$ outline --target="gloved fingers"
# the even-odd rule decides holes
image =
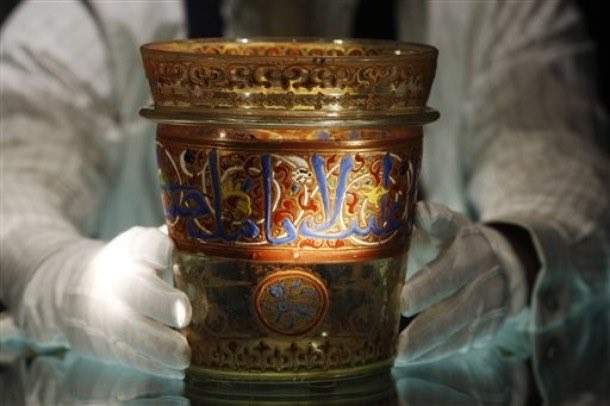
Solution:
[[[173,251],[173,243],[170,238],[153,228],[133,227],[114,239],[103,249],[98,254],[91,262],[84,273],[85,278],[76,286],[70,286],[74,290],[87,291],[91,294],[97,294],[101,290],[111,295],[115,287],[125,283],[124,279],[133,273],[159,274],[164,270],[169,268]]]
[[[441,246],[433,241],[431,239],[429,235],[415,227],[414,226],[410,239],[407,264],[407,271],[406,280],[411,279],[414,275],[422,270],[425,265],[437,258],[440,252]]]
[[[178,328],[182,328],[189,324],[192,316],[192,310],[190,302],[186,294],[179,290],[170,286],[154,274],[150,274],[135,272],[125,276],[122,284],[116,287],[116,294],[120,299],[137,313],[145,315],[166,325]]]
[[[137,352],[155,360],[169,367],[177,369],[184,369],[190,364],[191,350],[185,337],[176,331],[166,326],[147,318],[133,314],[127,317],[117,318],[111,321],[114,324],[113,329],[118,338]]]
[[[81,355],[103,361],[119,363],[151,374],[172,379],[184,379],[184,370],[170,367],[143,354],[136,351],[133,347],[122,342],[118,339],[112,339],[105,333],[99,330],[84,329],[78,324],[64,326],[64,332],[73,349]]]
[[[432,261],[437,258],[442,248],[453,238],[460,228],[471,223],[466,217],[461,214],[452,211],[444,206],[428,202],[418,202],[416,207],[413,232],[411,237],[408,260],[407,273],[407,279],[411,278],[422,269],[424,265]]]
[[[125,251],[131,259],[147,265],[154,269],[161,270],[167,268],[171,265],[171,260],[174,249],[174,243],[169,237],[158,229],[145,227],[133,227],[118,237],[110,243],[125,244]]]
[[[407,351],[406,356],[402,358],[402,363],[407,362],[411,364],[425,362],[434,362],[456,354],[465,352],[485,346],[495,337],[497,331],[508,314],[504,309],[497,309],[492,311],[475,322],[471,325],[464,325],[450,336],[446,338],[444,342],[416,355],[409,356]]]
[[[160,362],[137,351],[130,345],[125,344],[124,342],[119,341],[115,343],[115,347],[113,352],[115,357],[123,364],[145,371],[154,375],[162,376],[173,379],[184,379],[184,368],[174,368]]]
[[[118,340],[131,347],[135,352],[173,369],[184,369],[190,364],[190,348],[186,339],[179,333],[160,323],[137,314],[120,301],[87,298],[88,302],[77,295],[67,295],[67,299],[63,331],[69,331],[73,336],[67,338],[73,346],[81,348],[91,348],[94,356],[97,352],[108,353],[105,344],[114,342]],[[98,340],[94,342],[90,342],[90,337]],[[97,349],[98,344],[103,347]]]
[[[442,242],[451,238],[457,233],[460,228],[472,223],[467,217],[460,213],[455,212],[443,205],[423,201],[417,202],[414,221],[415,226],[423,233],[427,234],[433,241]]]
[[[408,317],[413,315],[448,297],[479,275],[497,266],[495,256],[488,242],[477,225],[471,225],[460,229],[448,247],[442,251],[436,259],[424,266],[422,270],[406,281],[401,293],[401,312]]]
[[[456,346],[452,344],[450,338],[454,335],[463,330],[474,338],[480,336],[488,334],[491,327],[496,326],[505,318],[508,312],[508,298],[506,280],[500,270],[496,269],[482,274],[471,283],[448,298],[434,305],[416,317],[407,328],[400,334],[399,345],[399,354],[409,360],[416,359],[440,346],[445,346],[446,353],[456,351]]]

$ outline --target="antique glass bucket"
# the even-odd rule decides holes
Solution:
[[[260,38],[256,39],[211,39],[163,42],[144,45],[141,50],[155,105],[142,109],[141,114],[157,122],[158,172],[167,225],[177,248],[174,269],[175,284],[189,296],[193,309],[192,324],[183,330],[193,350],[190,374],[217,379],[263,381],[314,381],[367,375],[389,370],[395,354],[399,322],[399,295],[404,279],[422,149],[422,125],[439,118],[437,112],[425,106],[435,72],[437,51],[430,46],[387,41]]]

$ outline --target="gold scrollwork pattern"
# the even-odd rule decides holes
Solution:
[[[401,58],[400,49],[367,47],[297,44],[285,43],[274,46],[253,44],[237,46],[222,44],[195,45],[184,51],[193,58],[175,58],[171,52],[159,52],[153,49],[143,49],[144,66],[157,107],[193,107],[214,109],[244,107],[266,109],[303,110],[324,110],[369,111],[421,107],[425,105],[433,78],[436,54],[431,52]],[[264,63],[235,59],[235,56],[275,56]],[[346,57],[363,55],[372,58],[367,64],[356,58],[351,60]]]

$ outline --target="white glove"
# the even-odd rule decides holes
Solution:
[[[190,302],[184,293],[170,286],[160,277],[162,272],[168,270],[174,246],[169,237],[156,228],[133,227],[106,244],[97,241],[81,240],[47,258],[38,268],[25,290],[19,316],[27,336],[41,342],[48,341],[52,337],[55,342],[66,342],[79,353],[104,360],[117,362],[157,374],[181,379],[190,361],[190,349],[186,340],[182,335],[168,326],[182,328],[190,322],[191,314]]]
[[[453,212],[445,206],[422,202],[416,206],[415,227],[410,250],[407,280],[401,294],[401,309],[404,316],[410,317],[421,312],[400,335],[397,364],[411,362],[434,361],[457,351],[466,351],[491,339],[508,315],[518,313],[526,304],[527,286],[523,267],[509,242],[497,231],[485,225],[474,223],[461,214]]]

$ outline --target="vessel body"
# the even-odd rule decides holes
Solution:
[[[341,41],[261,39],[257,40],[202,40],[149,44],[142,51],[155,105],[141,113],[157,122],[157,158],[162,200],[169,234],[177,246],[173,271],[177,287],[187,293],[193,308],[192,323],[183,330],[192,348],[191,374],[216,379],[267,381],[311,381],[351,377],[387,371],[395,354],[399,320],[399,298],[404,279],[422,152],[422,126],[439,115],[424,106],[433,76],[436,52],[432,47],[390,42],[345,43]]]

